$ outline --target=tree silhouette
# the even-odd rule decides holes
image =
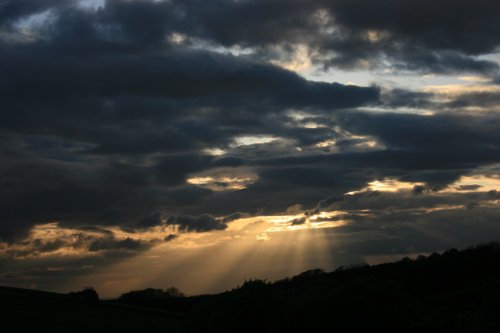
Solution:
[[[86,303],[95,304],[99,303],[99,298],[98,294],[93,287],[85,287],[82,291],[74,292],[70,292],[69,295],[72,299],[84,302]]]

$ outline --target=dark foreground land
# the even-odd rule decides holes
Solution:
[[[0,331],[5,332],[85,332],[89,333],[94,332],[180,332],[185,320],[184,316],[128,306],[115,305],[102,301],[97,304],[71,298],[66,295],[13,288],[0,287]]]
[[[344,332],[500,332],[500,244],[492,243],[461,251],[453,250],[411,260],[407,258],[395,263],[343,269],[328,273],[318,270],[308,271],[292,278],[270,283],[259,280],[246,281],[241,287],[221,294],[206,296],[182,297],[173,289],[165,291],[151,289],[129,293],[112,302],[106,301],[94,302],[72,296],[9,288],[0,288],[1,323],[3,327],[19,327],[8,331],[53,332],[313,332],[317,331]]]

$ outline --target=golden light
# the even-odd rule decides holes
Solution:
[[[115,296],[132,289],[151,287],[162,287],[175,286],[189,294],[198,294],[222,291],[240,284],[246,279],[259,278],[274,280],[297,274],[308,269],[318,268],[333,269],[334,265],[328,253],[329,241],[326,236],[328,230],[343,225],[344,221],[321,221],[339,215],[336,211],[311,217],[301,225],[291,225],[291,221],[304,216],[301,214],[251,217],[239,219],[231,222],[226,230],[203,233],[181,233],[178,238],[155,247],[150,250],[70,282],[64,287],[68,289],[83,283],[91,284],[102,293],[104,297]],[[166,235],[158,229],[158,238]]]
[[[474,192],[485,191],[500,190],[500,177],[496,177],[481,175],[471,175],[467,176],[462,176],[458,181],[454,183],[444,190],[444,192]]]
[[[299,45],[294,47],[294,49],[287,59],[271,60],[271,63],[275,65],[291,71],[298,72],[303,72],[309,70],[313,67],[310,54],[314,51],[309,49],[306,45]]]
[[[217,192],[222,191],[241,190],[246,188],[247,186],[256,182],[258,178],[257,174],[248,168],[217,168],[202,172],[190,175],[186,181],[188,183]]]
[[[419,182],[407,182],[389,178],[386,178],[382,180],[376,180],[368,183],[366,187],[360,190],[356,191],[351,191],[346,194],[351,195],[368,191],[393,192],[412,190],[416,186],[423,186],[426,184]]]
[[[434,93],[442,95],[447,95],[454,96],[469,93],[483,93],[487,92],[491,93],[500,92],[500,87],[495,85],[475,84],[450,84],[448,85],[431,85],[423,87],[422,90],[424,92]]]
[[[205,153],[212,156],[221,156],[227,153],[226,152],[226,151],[222,149],[218,148],[208,148],[204,150]]]

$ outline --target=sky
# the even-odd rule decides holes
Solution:
[[[236,287],[251,278],[276,280],[315,268],[330,270],[357,264],[376,264],[499,239],[500,231],[500,2],[488,0],[105,0],[0,0],[0,285],[67,292],[92,285],[103,297],[114,297],[132,289],[177,287],[189,295],[218,292]]]

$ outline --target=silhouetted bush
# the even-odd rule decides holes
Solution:
[[[120,296],[119,300],[123,301],[136,300],[156,300],[174,297],[183,297],[185,296],[179,289],[174,287],[171,287],[165,290],[161,289],[157,289],[149,288],[141,290],[133,291],[123,294]]]
[[[85,287],[82,291],[74,292],[70,292],[69,295],[72,299],[91,304],[95,304],[99,303],[99,299],[98,294],[93,287]]]
[[[248,279],[250,280],[245,280],[242,286],[236,289],[245,290],[254,290],[261,289],[265,288],[268,284],[269,283],[265,280],[259,279]]]
[[[179,311],[187,311],[187,305],[185,300],[185,296],[177,287],[171,287],[165,290],[149,288],[146,289],[133,291],[123,294],[118,299],[118,301],[129,304],[164,309]]]

